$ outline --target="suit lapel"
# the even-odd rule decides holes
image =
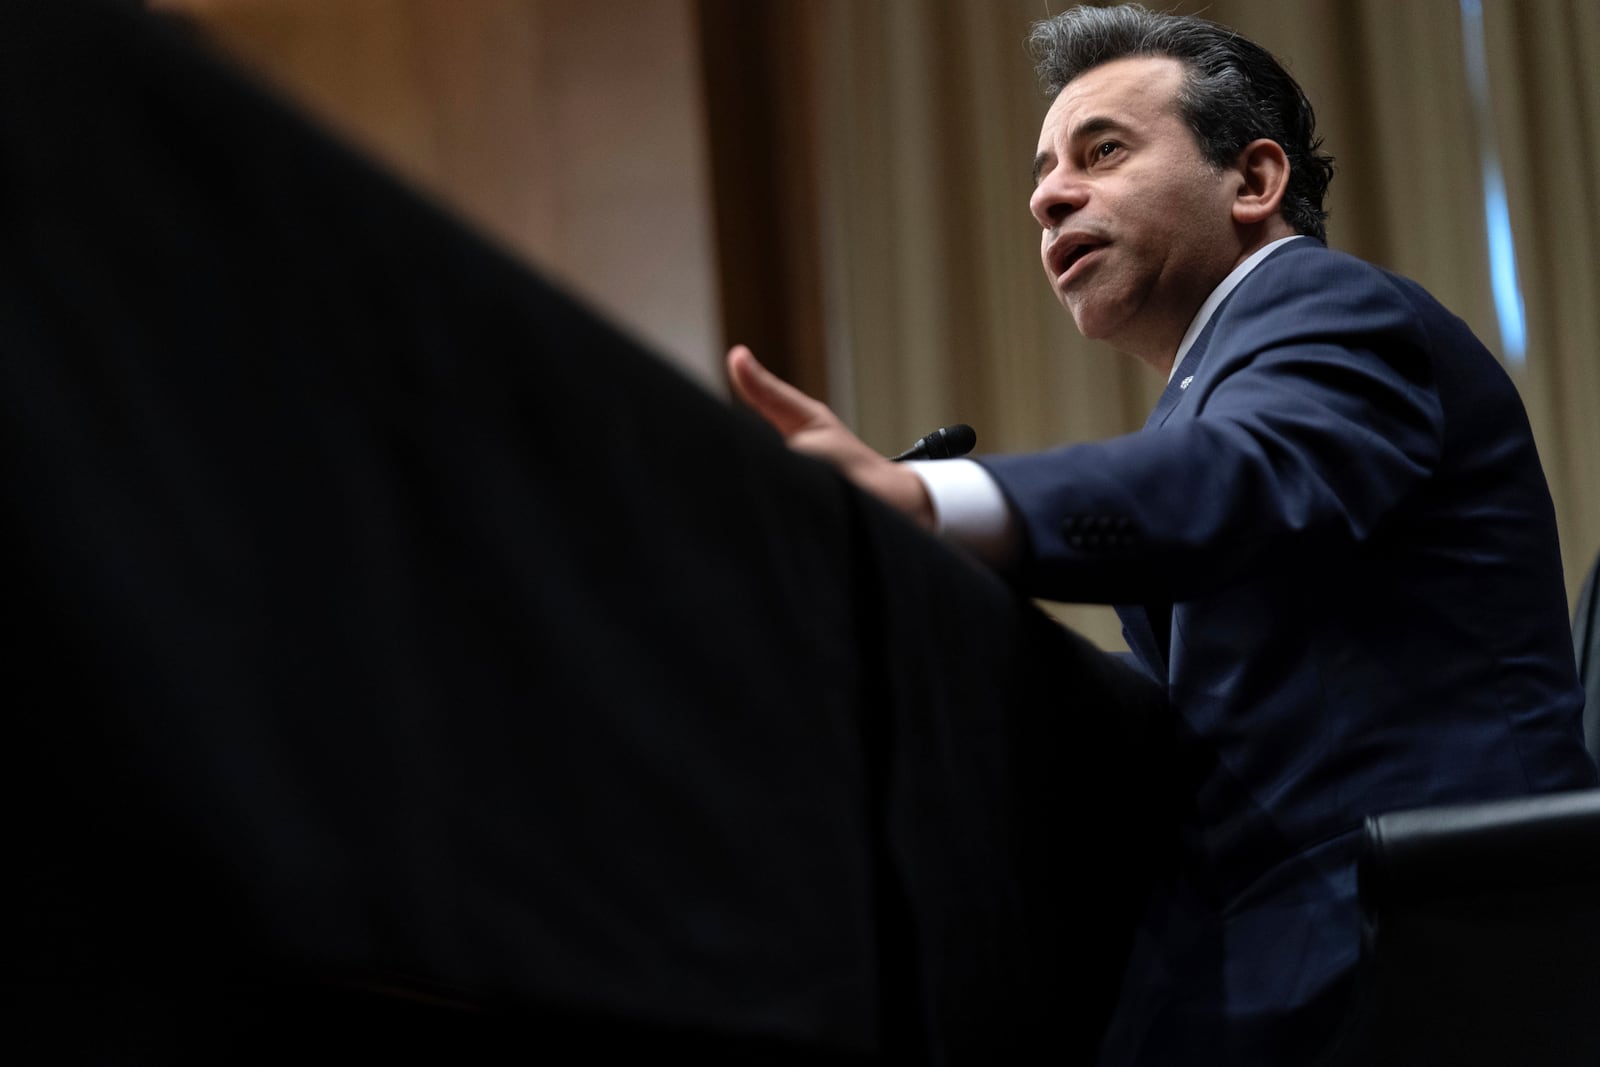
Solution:
[[[1161,676],[1166,677],[1170,654],[1172,603],[1154,602],[1149,604],[1118,606],[1117,611],[1123,623],[1124,634],[1132,650],[1148,663],[1159,666]],[[1172,376],[1144,425],[1144,432],[1158,431],[1175,410],[1198,373],[1211,339],[1218,315],[1213,315]]]
[[[1184,396],[1199,371],[1211,339],[1221,307],[1205,326],[1167,384],[1144,426],[1147,431],[1159,428],[1170,416]]]
[[[1184,395],[1184,387],[1179,383],[1192,380],[1193,368],[1189,365],[1195,354],[1191,352],[1185,359],[1182,369],[1184,373],[1176,376],[1167,385],[1143,427],[1147,431],[1159,428],[1175,408]]]
[[[1152,602],[1148,604],[1117,606],[1129,645],[1145,662],[1159,666],[1161,676],[1166,677],[1169,662],[1172,631],[1173,604],[1169,602]],[[1231,290],[1215,309],[1167,384],[1144,426],[1144,432],[1158,431],[1176,410],[1198,375],[1217,327],[1234,295]],[[1286,242],[1265,258],[1270,259],[1282,254],[1284,250],[1302,242]]]

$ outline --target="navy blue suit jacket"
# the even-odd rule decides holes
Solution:
[[[1354,863],[1359,828],[1366,813],[1594,784],[1595,774],[1579,735],[1582,694],[1576,682],[1553,509],[1524,410],[1508,376],[1465,326],[1414,283],[1303,238],[1274,251],[1226,298],[1178,369],[1143,432],[1099,443],[985,461],[1025,526],[1028,545],[1021,578],[1030,593],[1064,600],[1117,602],[1131,649],[1168,688],[1181,752],[1179,871],[1153,896],[1105,1051],[1106,1063],[1305,1063],[1338,1020],[1360,951]]]

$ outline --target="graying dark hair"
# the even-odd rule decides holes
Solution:
[[[1312,107],[1301,88],[1269,52],[1227,27],[1196,17],[1156,13],[1136,3],[1113,7],[1080,6],[1034,24],[1028,41],[1043,88],[1052,99],[1069,82],[1094,67],[1125,57],[1166,56],[1183,62],[1186,74],[1178,95],[1179,114],[1193,132],[1204,157],[1217,169],[1233,165],[1246,145],[1259,138],[1269,138],[1282,146],[1290,162],[1290,175],[1281,213],[1297,232],[1325,239],[1326,210],[1321,206],[1333,173],[1333,158],[1322,152]]]

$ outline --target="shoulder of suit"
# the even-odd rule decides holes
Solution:
[[[1348,326],[1369,322],[1375,326],[1400,326],[1418,315],[1417,299],[1426,294],[1413,282],[1351,255],[1331,249],[1313,238],[1290,242],[1270,256],[1242,281],[1218,316],[1274,319],[1298,330],[1329,321]]]

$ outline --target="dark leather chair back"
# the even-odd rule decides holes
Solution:
[[[1581,591],[1573,622],[1574,647],[1580,679],[1586,691],[1586,701],[1583,719],[1586,743],[1591,755],[1600,763],[1600,594],[1596,591],[1600,582],[1600,559],[1591,569]]]
[[[1388,814],[1369,818],[1360,877],[1367,928],[1356,1010],[1328,1066],[1499,1067],[1508,1064],[1587,1067],[1600,1063],[1600,1030],[1594,1008],[1600,997],[1600,789]]]

